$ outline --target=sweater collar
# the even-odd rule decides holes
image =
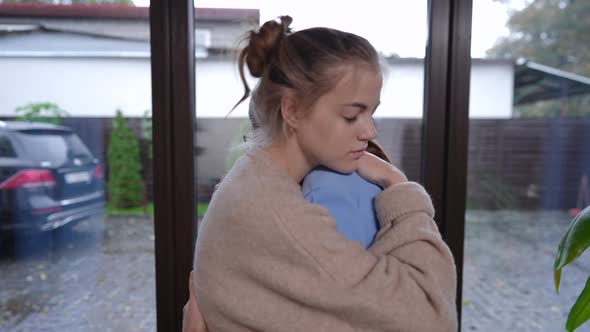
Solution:
[[[301,191],[301,184],[296,183],[293,179],[283,167],[272,158],[270,154],[261,148],[254,148],[245,153],[249,158],[257,164],[257,168],[262,171],[265,176],[270,176],[279,179],[284,182],[292,184],[297,190]]]

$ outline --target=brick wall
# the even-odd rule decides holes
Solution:
[[[567,209],[576,207],[582,174],[590,175],[590,120],[574,119],[475,119],[470,121],[468,168],[468,208],[479,209]],[[200,129],[196,136],[198,145],[204,147],[204,152],[196,159],[197,197],[199,201],[208,201],[212,187],[226,171],[228,146],[239,134],[241,119],[198,119]],[[418,119],[377,119],[377,125],[379,133],[378,141],[387,152],[391,160],[403,170],[411,180],[419,181],[421,163],[420,152],[422,121]],[[63,119],[65,125],[73,128],[96,156],[105,162],[113,118],[70,118]],[[139,139],[144,178],[146,183],[148,199],[152,199],[153,188],[152,163],[147,156],[148,143],[142,136],[142,118],[128,118],[127,123]]]

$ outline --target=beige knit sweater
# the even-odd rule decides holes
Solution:
[[[373,246],[366,250],[357,241],[350,241],[337,231],[335,222],[326,208],[305,201],[299,185],[261,149],[242,156],[221,183],[200,226],[195,255],[195,279],[198,304],[210,331],[457,331],[456,302],[456,270],[450,250],[443,241],[433,220],[433,207],[429,196],[419,184],[411,182],[392,185],[376,197],[376,208],[381,228]]]

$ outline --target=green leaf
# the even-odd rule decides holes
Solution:
[[[585,287],[581,293],[578,297],[574,305],[570,311],[566,324],[567,331],[571,332],[586,322],[590,317],[590,276],[586,282]]]
[[[581,255],[590,245],[590,206],[579,213],[572,221],[566,233],[565,233],[558,246],[558,250],[554,265],[554,276],[556,290],[558,293],[561,274],[561,269]]]
[[[556,269],[558,270],[554,270],[554,280],[555,284],[556,292],[559,293],[559,288],[561,277],[561,269]]]

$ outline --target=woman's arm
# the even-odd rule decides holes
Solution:
[[[336,228],[336,223],[326,209],[299,199],[293,199],[293,194],[264,190],[270,185],[266,182],[261,190],[251,183],[251,192],[238,203],[248,210],[249,218],[242,218],[234,210],[215,209],[209,217],[217,220],[200,228],[200,239],[197,244],[196,264],[197,291],[199,295],[199,306],[208,320],[208,325],[216,330],[288,330],[292,331],[325,330],[347,331],[351,330],[440,331],[455,331],[457,327],[455,300],[456,272],[451,252],[442,239],[432,218],[434,213],[429,196],[419,184],[408,182],[392,185],[379,194],[376,200],[377,212],[381,226],[374,245],[366,250],[358,242],[347,240]]]
[[[360,311],[367,311],[366,317],[373,317],[375,326],[386,327],[401,331],[454,331],[457,327],[455,300],[456,294],[456,272],[452,254],[442,238],[433,219],[434,212],[429,195],[418,183],[402,182],[390,186],[377,196],[376,205],[380,228],[375,242],[367,252],[334,234],[328,217],[321,217],[312,214],[286,217],[283,226],[292,237],[329,276],[324,282],[326,288],[332,287],[334,292],[341,292]],[[336,308],[327,309],[337,313],[340,308]]]
[[[456,273],[452,254],[442,238],[433,219],[434,211],[429,195],[419,184],[405,181],[405,176],[391,165],[379,164],[376,159],[367,158],[368,163],[376,162],[375,167],[368,167],[363,174],[386,187],[375,200],[380,229],[374,244],[367,251],[358,242],[347,240],[336,228],[336,222],[327,210],[304,200],[298,187],[285,180],[282,173],[253,174],[238,181],[228,178],[225,188],[216,194],[200,231],[195,260],[199,306],[213,330],[272,330],[307,331],[311,330],[342,331],[362,330],[431,331],[455,331],[457,327],[455,300],[456,292]],[[248,193],[234,196],[233,192]]]
[[[183,309],[183,319],[182,332],[208,332],[207,327],[197,305],[196,299],[196,295],[194,285],[194,274],[191,270],[189,278],[189,299]]]

